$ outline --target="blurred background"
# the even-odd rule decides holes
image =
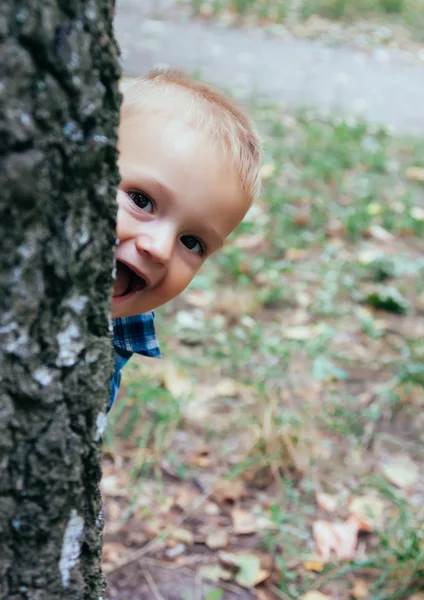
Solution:
[[[157,312],[157,329],[164,359],[160,361],[133,358],[124,372],[124,381],[105,436],[102,489],[106,514],[104,568],[109,580],[108,598],[163,600],[271,599],[296,600],[424,600],[424,475],[423,471],[424,387],[424,0],[136,0],[118,0],[115,26],[122,53],[124,77],[140,76],[153,66],[173,65],[215,84],[242,101],[257,121],[265,142],[262,195],[220,254],[209,261],[183,296]]]

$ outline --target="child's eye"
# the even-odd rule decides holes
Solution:
[[[139,208],[147,212],[153,212],[153,208],[154,208],[152,200],[147,195],[142,192],[136,191],[129,191],[128,195],[133,203]]]
[[[185,235],[180,238],[183,244],[192,252],[196,254],[204,255],[206,251],[204,244],[200,241],[197,237],[189,235]]]

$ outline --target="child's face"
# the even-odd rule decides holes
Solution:
[[[206,259],[222,245],[225,239],[243,218],[248,207],[236,168],[197,131],[178,118],[170,119],[160,115],[147,116],[137,113],[123,117],[119,131],[119,166],[121,177],[117,198],[118,203],[117,234],[120,243],[116,250],[117,272],[112,301],[112,317],[131,316],[154,309],[179,295],[191,281]]]

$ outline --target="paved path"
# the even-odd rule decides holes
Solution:
[[[115,27],[122,53],[125,75],[140,75],[156,64],[168,64],[188,71],[199,70],[204,78],[220,86],[228,86],[242,97],[256,91],[260,96],[274,100],[290,108],[309,107],[321,109],[326,112],[339,112],[352,115],[362,115],[370,121],[394,127],[396,131],[424,134],[424,65],[410,64],[386,52],[369,56],[350,48],[330,48],[320,43],[295,39],[284,41],[268,37],[261,29],[241,30],[178,19],[172,11],[172,0],[161,0],[162,9],[169,5],[167,16],[160,20],[151,19],[147,0],[118,0]]]

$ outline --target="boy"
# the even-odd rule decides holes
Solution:
[[[115,371],[112,383],[111,406],[119,388],[122,367],[134,352],[150,356],[161,356],[154,330],[152,310],[178,296],[187,286],[208,257],[222,246],[225,239],[240,222],[259,193],[261,148],[260,139],[247,115],[218,91],[174,71],[154,71],[145,78],[126,82],[122,86],[123,100],[118,138],[120,181],[117,195],[118,209],[117,219],[116,278],[113,291],[112,312],[114,323]]]

